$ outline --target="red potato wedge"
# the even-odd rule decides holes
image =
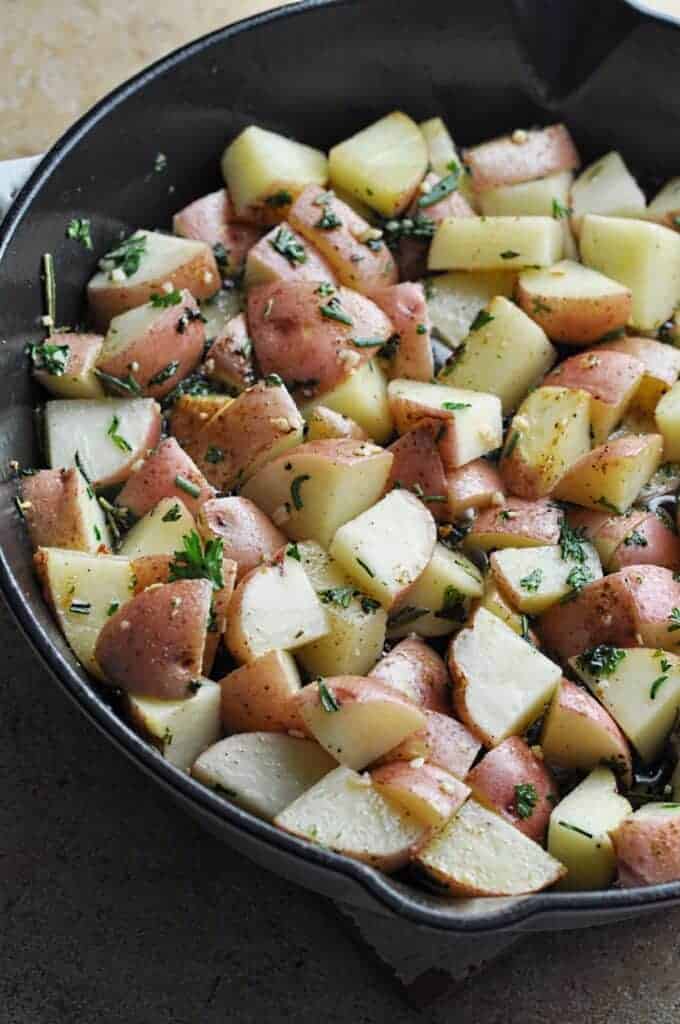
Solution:
[[[566,874],[566,869],[537,844],[500,816],[485,808],[474,799],[468,799],[462,807],[431,840],[419,848],[414,862],[457,896],[508,896],[540,891],[557,882]]]
[[[525,270],[519,275],[516,292],[517,301],[522,309],[539,324],[551,339],[562,343],[582,345],[595,342],[612,332],[622,330],[629,320],[632,306],[632,294],[629,288],[594,270],[571,260],[562,260],[551,267],[538,270]]]
[[[329,263],[319,250],[285,221],[274,227],[249,250],[247,257],[244,282],[247,289],[283,281],[294,283],[305,281],[326,282],[336,285],[336,277]]]
[[[620,576],[631,593],[635,604],[636,619],[641,640],[641,645],[656,649],[661,648],[677,653],[678,649],[677,617],[674,610],[680,606],[680,582],[675,578],[675,574],[666,568],[648,565],[636,565],[622,570],[616,574],[611,574],[608,578],[612,579],[615,575]]]
[[[554,696],[543,723],[540,742],[544,757],[548,763],[567,770],[587,773],[601,764],[607,764],[623,781],[624,786],[629,787],[632,782],[632,762],[631,751],[624,734],[607,710],[584,688],[566,679],[562,679]]]
[[[476,800],[507,820],[527,836],[539,843],[543,841],[552,810],[558,799],[558,790],[554,780],[543,762],[520,737],[514,735],[486,754],[479,764],[472,769],[466,778],[466,782],[471,789]]]
[[[624,513],[629,509],[644,486],[658,468],[662,460],[663,440],[660,434],[639,435],[627,435],[600,445],[581,457],[560,480],[553,492],[555,497],[597,510],[604,508],[616,513]]]
[[[652,199],[647,207],[645,214],[646,218],[666,226],[677,229],[680,215],[680,179],[676,177],[669,180]]]
[[[457,189],[438,201],[424,206],[419,205],[421,198],[426,200],[428,194],[442,179],[438,173],[429,172],[421,183],[428,191],[424,192],[415,199],[407,213],[407,217],[415,222],[422,221],[429,229],[431,224],[436,226],[445,218],[468,217],[476,216],[476,213],[462,192]],[[407,282],[415,281],[425,276],[427,269],[427,252],[429,243],[428,238],[408,237],[400,239],[398,254],[400,276]]]
[[[186,290],[167,293],[162,291],[150,302],[112,318],[97,361],[97,370],[109,377],[125,380],[130,374],[144,396],[160,398],[167,394],[197,366],[202,356],[205,338],[205,332],[198,305],[192,295]],[[157,305],[172,299],[170,306]]]
[[[644,374],[635,396],[634,405],[646,411],[653,412],[659,400],[676,382],[680,373],[680,351],[673,346],[643,337],[625,337],[613,341],[603,342],[596,351],[603,349],[620,352],[639,360],[644,368]]]
[[[170,569],[173,559],[173,554],[158,554],[142,555],[132,559],[130,563],[134,587],[133,592],[135,596],[141,593],[150,587],[160,584],[168,583]]]
[[[461,780],[465,779],[481,748],[481,743],[461,722],[447,714],[423,709],[425,717],[425,726],[408,736],[397,746],[378,759],[377,764],[388,764],[398,760],[410,762],[416,759],[421,759],[450,773]]]
[[[491,505],[502,505],[505,501],[503,480],[496,466],[487,460],[479,458],[448,473],[446,477],[449,513],[453,519],[464,516],[469,509],[485,509]]]
[[[211,606],[212,588],[208,581],[195,579],[176,582],[153,588],[134,597],[110,618],[101,631],[95,650],[95,656],[109,682],[137,696],[165,699],[179,699],[191,696],[190,683],[200,676]]]
[[[453,683],[453,700],[456,713],[487,747],[497,746],[510,736],[520,734],[541,715],[546,704],[552,697],[561,676],[560,668],[518,635],[498,617],[480,606],[472,618],[470,626],[459,632],[450,645],[447,662]]]
[[[519,130],[463,151],[463,158],[470,173],[473,187],[477,192],[503,185],[509,185],[532,180],[563,171],[579,169],[580,158],[568,129],[561,123],[541,129],[527,131]]]
[[[371,296],[375,290],[396,283],[398,279],[397,267],[391,252],[376,230],[361,216],[334,193],[309,185],[297,198],[289,212],[290,224],[323,255],[342,285]],[[334,275],[316,278],[334,282]]]
[[[179,396],[172,406],[169,418],[169,432],[191,458],[197,453],[196,441],[210,419],[221,411],[232,401],[231,397],[221,394],[195,395],[188,394]]]
[[[398,691],[378,680],[364,677],[339,676],[308,684],[292,701],[292,705],[302,718],[309,733],[341,764],[360,771],[386,753],[412,733],[424,726],[425,720],[422,711]]]
[[[196,463],[206,478],[217,490],[226,491],[247,481],[268,462],[298,445],[303,439],[304,422],[289,392],[277,377],[265,379],[242,393],[227,407],[208,422],[195,441]]]
[[[221,189],[196,200],[173,215],[173,232],[182,237],[205,242],[212,247],[221,246],[224,251],[219,250],[221,258],[218,265],[221,272],[228,275],[238,275],[243,269],[247,253],[257,242],[262,232],[250,225],[236,222],[235,212],[228,193],[226,189]]]
[[[389,318],[398,338],[394,355],[389,360],[389,377],[394,378],[405,378],[427,382],[431,381],[434,375],[434,364],[430,339],[431,326],[423,288],[420,283],[404,282],[385,288],[380,288],[372,293],[372,297]]]
[[[378,679],[402,693],[414,702],[418,707],[443,714],[450,714],[450,696],[448,671],[442,658],[427,644],[417,636],[411,636],[401,641],[370,670],[368,677]]]
[[[305,400],[331,391],[372,357],[393,333],[392,324],[382,311],[368,298],[344,288],[328,293],[323,284],[284,281],[250,290],[248,298],[248,321],[258,362],[264,375],[278,373],[292,389],[301,388]],[[373,338],[376,344],[367,345]]]
[[[543,384],[586,391],[591,395],[590,410],[591,422],[595,445],[604,443],[623,417],[634,398],[643,379],[644,367],[639,360],[624,353],[600,349],[573,356],[563,361],[545,377]]]
[[[115,500],[117,504],[128,509],[135,516],[139,518],[149,512],[164,498],[178,497],[191,513],[195,514],[203,502],[214,497],[215,492],[190,458],[179,445],[173,436],[163,440],[133,472]]]
[[[458,811],[470,793],[469,787],[444,770],[433,765],[425,764],[416,766],[403,762],[396,762],[371,771],[373,786],[388,799],[395,802],[416,819],[431,827],[440,827]]]
[[[93,276],[88,284],[87,293],[91,315],[98,329],[105,330],[112,318],[126,311],[149,302],[153,293],[161,293],[164,285],[169,282],[173,289],[187,290],[198,300],[210,298],[220,287],[220,275],[211,247],[204,242],[174,237],[151,231],[141,230],[116,245],[100,261],[100,271]]]
[[[149,399],[64,400],[47,402],[45,409],[45,431],[50,464],[53,468],[74,466],[78,464],[93,487],[98,488],[123,483],[133,473],[135,464],[157,445],[161,432],[161,411],[156,401]]]
[[[310,442],[321,440],[346,439],[370,440],[366,431],[351,418],[322,405],[317,405],[305,414],[306,428],[306,440]]]
[[[221,706],[222,720],[225,730],[230,733],[243,733],[259,731],[270,732],[304,731],[304,723],[294,709],[292,699],[301,689],[302,685],[295,661],[288,652],[278,650],[269,652],[256,660],[231,672],[219,681],[222,693]]]
[[[300,562],[283,548],[274,563],[259,566],[243,577],[236,588],[229,610],[226,640],[229,651],[240,662],[249,663],[273,650],[292,650],[317,640],[329,631],[327,616]]]
[[[464,548],[480,548],[486,551],[493,549],[511,547],[536,547],[558,544],[564,516],[560,508],[548,500],[527,501],[523,499],[510,497],[502,505],[485,509],[477,516],[463,543]]]
[[[162,554],[142,555],[131,560],[135,596],[150,587],[171,582],[172,567],[176,560],[177,552],[170,554]],[[209,635],[223,633],[226,627],[228,607],[236,584],[237,563],[223,555],[222,564],[222,574],[224,586],[214,590],[212,605],[212,617],[215,628],[209,631]]]
[[[34,548],[43,547],[53,547],[90,552],[105,551],[111,546],[111,539],[103,512],[91,488],[78,468],[42,470],[22,479],[20,508]]]
[[[239,495],[208,500],[201,505],[197,517],[197,528],[203,540],[218,539],[222,540],[224,555],[236,561],[239,581],[260,563],[269,561],[286,542],[286,537],[252,501]]]
[[[449,518],[447,479],[435,438],[428,428],[420,428],[404,434],[387,449],[393,456],[392,468],[386,487],[386,492],[395,488],[404,488],[413,492],[425,503],[435,519],[445,520]]]
[[[95,399],[104,397],[104,388],[94,372],[98,356],[104,340],[102,335],[90,333],[60,332],[57,338],[45,344],[56,344],[62,349],[67,349],[65,370],[60,373],[50,373],[44,366],[44,360],[39,351],[33,358],[33,373],[36,381],[55,397],[69,399]]]
[[[567,513],[568,522],[572,528],[580,530],[584,538],[595,545],[605,570],[610,571],[614,568],[612,562],[616,551],[626,538],[630,536],[649,514],[643,510],[634,508],[622,515],[614,515],[589,509],[580,509],[573,507]]]
[[[253,347],[248,332],[247,322],[244,314],[240,314],[228,321],[224,328],[216,337],[207,354],[204,365],[206,376],[238,392],[242,391],[256,382],[256,375],[252,352]]]
[[[625,819],[611,834],[615,849],[618,863],[619,883],[625,888],[643,885],[659,884],[680,879],[680,805],[673,803],[652,803],[644,806]]]
[[[393,802],[385,799],[367,776],[361,775],[341,765],[329,773],[275,817],[274,822],[281,829],[357,860],[365,862],[386,872],[395,871],[409,862],[415,850],[428,834],[428,828]]]
[[[661,519],[655,513],[649,513],[641,520],[616,549],[609,564],[610,571],[616,571],[629,566],[647,564],[674,570],[680,568],[680,537]]]

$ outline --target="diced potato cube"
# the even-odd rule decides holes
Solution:
[[[663,437],[663,454],[665,461],[675,462],[680,460],[680,382],[678,382],[664,395],[656,406],[655,415],[656,424]]]
[[[570,190],[573,178],[572,171],[562,171],[535,180],[500,186],[486,190],[479,194],[478,200],[481,213],[486,216],[550,216],[560,221],[564,242],[564,254],[570,258],[577,258],[576,246],[573,238],[569,221]]]
[[[599,446],[581,457],[559,481],[553,491],[555,497],[597,510],[603,510],[621,514],[629,509],[644,486],[662,462],[663,438],[657,434],[642,435],[626,435]]]
[[[427,566],[401,603],[399,609],[392,615],[389,625],[389,639],[406,636],[413,632],[426,637],[446,635],[461,625],[467,618],[471,600],[481,597],[484,581],[475,564],[459,552],[451,550],[441,543],[437,543]]]
[[[303,405],[301,411],[305,417],[320,404],[355,421],[372,438],[379,443],[386,443],[393,431],[393,424],[387,396],[387,380],[383,371],[374,359],[362,364],[359,369],[334,389]]]
[[[440,177],[444,177],[451,172],[451,165],[456,164],[462,168],[463,164],[455,144],[443,120],[437,116],[420,123],[419,127],[427,145],[429,166],[434,173]],[[470,175],[465,171],[461,176],[458,185],[458,189],[468,202],[474,207],[477,201],[476,195],[472,187]]]
[[[646,218],[673,228],[678,228],[679,224],[678,219],[680,215],[680,177],[675,177],[667,182],[648,205],[646,213]]]
[[[426,281],[426,292],[429,315],[434,335],[448,346],[455,349],[469,333],[475,319],[494,296],[512,296],[518,275],[511,271],[454,271],[431,278]]]
[[[125,706],[134,726],[145,735],[157,746],[166,760],[187,773],[199,755],[217,741],[221,732],[220,709],[220,686],[208,679],[195,680],[195,691],[189,698],[181,700],[161,700],[127,694],[125,698]]]
[[[563,236],[561,226],[551,217],[520,217],[446,218],[438,228],[430,247],[428,266],[430,270],[463,270],[482,271],[520,269],[532,266],[549,266],[561,258],[563,251]]]
[[[166,554],[172,555],[175,551],[183,549],[183,537],[196,530],[195,520],[182,501],[176,498],[169,497],[163,499],[148,513],[134,525],[126,535],[120,548],[120,554],[132,559],[147,555]]]
[[[591,394],[590,411],[593,439],[596,444],[604,443],[623,417],[634,398],[643,376],[644,368],[640,361],[624,353],[605,350],[593,351],[573,356],[563,361],[544,380],[544,386],[558,386],[584,390]]]
[[[643,217],[647,201],[643,193],[618,152],[612,151],[584,169],[574,182],[571,191],[572,220],[575,230],[579,231],[583,216],[587,214],[596,214],[615,217]]]
[[[493,576],[500,588],[519,611],[528,614],[538,614],[551,606],[577,592],[587,583],[602,576],[602,570],[598,554],[592,545],[585,543],[581,545],[583,559],[563,558],[559,546],[520,548],[507,548],[491,555],[491,568]]]

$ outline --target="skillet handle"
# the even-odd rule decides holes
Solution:
[[[534,73],[534,82],[544,101],[558,101],[572,93],[586,81],[599,65],[646,17],[623,0],[511,0],[517,36],[523,46],[526,58]]]

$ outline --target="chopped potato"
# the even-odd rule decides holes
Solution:
[[[522,269],[533,266],[549,266],[561,258],[563,251],[563,235],[559,223],[550,217],[501,217],[447,218],[438,227],[430,248],[428,266],[430,270],[456,270],[483,271]]]
[[[584,214],[596,214],[614,217],[628,217],[639,218],[644,216],[646,203],[644,194],[617,151],[613,151],[607,154],[583,170],[573,183],[571,191],[572,223],[578,232]]]
[[[496,296],[511,297],[518,277],[515,271],[496,271],[454,271],[427,279],[426,286],[427,305],[433,332],[437,338],[453,349],[457,348],[469,333],[476,319],[487,304]]]

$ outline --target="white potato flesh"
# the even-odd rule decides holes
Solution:
[[[317,744],[310,740],[293,737],[282,733],[256,732],[230,736],[209,748],[198,757],[192,768],[192,775],[207,786],[222,794],[257,816],[270,821],[336,766],[336,762]]]
[[[509,604],[491,578],[486,584],[483,595],[480,601],[480,605],[499,618],[518,635],[523,636],[527,633],[528,625],[527,619]]]
[[[486,609],[479,607],[472,621],[472,628],[463,629],[453,641],[449,655],[449,666],[454,682],[454,704],[460,716],[487,746],[496,746],[511,735],[521,735],[528,726],[538,718],[550,700],[561,677],[561,669]]]
[[[680,177],[675,177],[667,182],[654,197],[647,207],[646,218],[671,227],[678,227],[677,219],[680,214]]]
[[[396,870],[410,860],[414,848],[427,834],[426,827],[396,805],[384,798],[370,782],[370,777],[365,778],[342,765],[331,772],[276,817],[275,824],[284,830],[386,871]]]
[[[208,679],[197,679],[193,695],[184,700],[161,700],[125,695],[125,706],[135,727],[156,745],[165,759],[185,772],[189,772],[196,758],[218,740],[221,731],[220,708],[221,691],[219,685]]]
[[[680,461],[680,382],[675,384],[660,400],[656,407],[654,416],[657,426],[663,437],[663,452],[664,460],[672,462]]]
[[[448,456],[442,454],[447,470],[463,465],[497,448],[502,442],[502,416],[500,399],[495,395],[450,386],[446,384],[395,379],[388,385],[388,394],[397,430],[403,434],[435,419],[441,422],[451,436],[446,443]]]
[[[450,386],[495,394],[500,398],[504,416],[515,410],[530,389],[554,364],[557,354],[542,328],[514,303],[501,295],[492,299],[486,308],[486,322],[465,337],[459,356],[449,366],[445,366],[437,377],[439,381]]]
[[[584,169],[574,182],[571,191],[572,222],[577,233],[585,214],[597,214],[606,216],[639,218],[645,215],[646,200],[644,194],[618,152],[612,151]]]
[[[445,884],[454,894],[464,896],[492,896],[517,895],[539,891],[557,882],[566,872],[563,866],[510,823],[469,798],[458,812],[416,855],[415,861],[439,882]]]
[[[436,527],[431,513],[415,496],[403,490],[393,490],[372,507],[339,528],[330,546],[330,553],[361,590],[373,597],[389,610],[417,579],[426,567],[432,555],[436,540]]]
[[[101,630],[112,613],[132,598],[133,590],[133,578],[129,559],[117,556],[90,555],[86,553],[53,548],[40,548],[37,557],[37,569],[49,593],[49,598],[58,622],[72,650],[84,668],[99,679],[103,679],[103,674],[94,656],[95,646]]]
[[[658,434],[636,435],[625,435],[598,446],[578,460],[558,483],[553,492],[555,497],[589,508],[623,514],[630,508],[642,489],[658,468],[662,460],[663,438]]]
[[[260,566],[249,573],[238,585],[230,604],[226,637],[227,646],[234,657],[243,662],[250,662],[271,650],[291,650],[305,645],[325,635],[329,628],[326,615],[299,561],[285,554],[278,564]]]
[[[406,209],[427,170],[428,154],[426,143],[416,123],[403,112],[394,111],[331,149],[329,155],[329,171],[331,183],[340,187],[386,217],[392,217]]]
[[[564,244],[562,229],[557,221],[549,217],[502,217],[446,218],[440,224],[432,241],[428,258],[428,269],[433,270],[459,270],[482,271],[523,269],[530,266],[549,266],[562,257]]]
[[[207,319],[204,325],[206,341],[213,340],[224,331],[228,323],[241,313],[243,306],[243,293],[238,287],[228,287],[220,290],[214,297],[200,303],[201,314]]]
[[[260,469],[241,490],[243,496],[250,499],[293,539],[314,539],[326,549],[338,528],[372,506],[384,492],[393,460],[392,454],[366,442],[345,440],[337,442],[316,442],[302,445]],[[291,486],[298,481],[294,492]]]
[[[590,890],[607,888],[613,880],[616,872],[616,856],[609,832],[615,829],[633,811],[630,803],[617,792],[616,778],[609,768],[598,766],[581,783],[556,805],[551,814],[548,832],[548,852],[567,868],[567,874],[561,883],[561,888],[573,890]]]
[[[49,464],[54,468],[76,466],[76,453],[83,471],[95,487],[122,481],[128,476],[135,461],[145,456],[149,447],[154,447],[160,437],[160,409],[154,399],[51,400],[45,406],[45,427]],[[113,433],[125,443],[123,448],[113,439]]]
[[[354,420],[367,434],[379,444],[385,443],[391,435],[394,428],[387,395],[387,378],[376,360],[369,360],[336,388],[303,405],[300,410],[306,418],[314,408],[321,405]]]
[[[131,559],[149,555],[164,554],[171,554],[183,548],[182,538],[197,529],[194,518],[179,498],[164,498],[148,513],[137,522],[125,536],[120,547],[120,554]]]
[[[539,179],[507,185],[502,185],[485,190],[478,195],[479,209],[484,216],[548,216],[558,219],[562,229],[565,256],[576,258],[577,252],[569,221],[570,192],[573,176],[572,171],[562,171]]]
[[[583,559],[563,558],[559,546],[546,546],[504,549],[491,554],[491,569],[493,577],[510,602],[521,612],[532,615],[538,614],[582,588],[588,582],[602,577],[602,569],[598,553],[591,543],[582,543],[581,548]]]
[[[60,332],[58,337],[52,339],[50,343],[66,347],[68,351],[65,371],[59,374],[51,373],[44,369],[34,368],[33,372],[36,380],[51,394],[58,398],[67,399],[96,399],[105,397],[104,387],[94,372],[103,343],[103,336],[94,334]]]
[[[633,326],[644,331],[656,330],[671,317],[680,297],[680,235],[668,228],[641,220],[598,216],[589,214],[583,218],[580,245],[582,262],[628,287],[633,297],[631,320]]]
[[[471,600],[479,598],[483,591],[483,579],[475,565],[458,551],[453,551],[438,542],[435,547],[430,561],[393,616],[389,624],[389,639],[407,636],[412,633],[428,637],[445,635],[453,631],[466,619]]]
[[[247,219],[257,219],[263,207],[267,209],[267,200],[287,191],[293,199],[308,184],[324,185],[327,181],[328,169],[327,159],[323,152],[276,133],[251,125],[242,131],[226,148],[222,157],[222,171],[236,214]]]
[[[297,544],[302,566],[325,609],[329,630],[325,636],[297,650],[296,658],[311,676],[366,675],[380,658],[385,640],[387,616],[384,610],[358,591],[350,578],[318,544],[312,541]]]
[[[453,349],[457,348],[469,333],[471,326],[480,312],[484,309],[494,296],[510,297],[513,293],[517,278],[516,272],[501,271],[479,272],[454,271],[427,279],[426,291],[428,311],[434,336]]]
[[[592,663],[587,654],[569,659],[570,666],[609,712],[633,745],[645,763],[651,763],[660,755],[675,721],[680,703],[680,657],[664,651],[641,647],[626,649],[613,649],[618,652],[611,671],[596,673],[592,671]]]
[[[452,171],[452,162],[463,169],[463,164],[455,144],[444,121],[437,116],[420,123],[419,128],[425,140],[428,152],[428,161],[430,170],[440,177],[444,177]],[[472,186],[470,176],[463,170],[458,183],[458,190],[474,209],[477,205],[477,196]]]

